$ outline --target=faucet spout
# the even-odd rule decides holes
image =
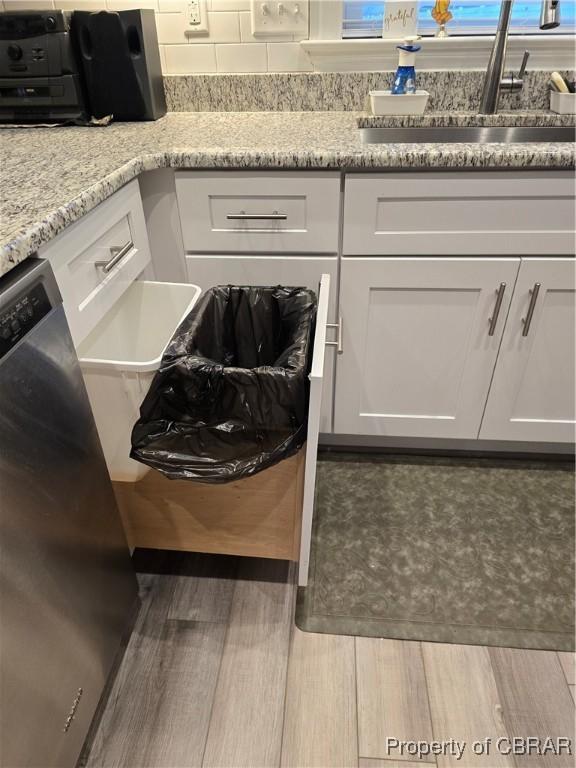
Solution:
[[[486,72],[480,107],[480,114],[494,114],[497,110],[501,83],[504,71],[507,43],[513,0],[502,0],[498,24],[491,54]]]
[[[493,114],[497,112],[500,91],[504,89],[513,92],[519,92],[522,88],[523,82],[522,80],[527,61],[527,52],[525,53],[521,69],[518,77],[503,78],[506,55],[507,41],[509,32],[513,0],[502,0],[498,24],[490,57],[485,76],[480,106],[480,114]],[[560,25],[560,0],[543,0],[541,9],[540,28],[546,30],[555,28]]]

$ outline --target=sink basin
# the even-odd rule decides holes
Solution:
[[[485,127],[475,126],[461,127],[447,126],[445,127],[389,127],[371,127],[359,129],[363,143],[483,143],[557,142],[576,142],[576,135],[574,127]]]

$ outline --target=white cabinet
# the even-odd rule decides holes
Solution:
[[[560,171],[483,172],[348,174],[345,185],[340,310],[344,323],[344,352],[337,362],[334,432],[342,434],[388,437],[482,439],[494,441],[570,442],[574,440],[575,410],[575,339],[574,259],[574,245],[575,215],[573,174]],[[532,306],[530,328],[524,321]],[[497,322],[489,325],[498,304]]]
[[[301,286],[310,288],[317,293],[322,275],[329,275],[332,288],[327,309],[329,322],[335,322],[337,295],[337,276],[338,258],[334,256],[284,256],[268,254],[255,256],[243,255],[188,255],[186,259],[188,276],[190,282],[200,285],[205,289],[217,285],[227,284],[244,285],[268,285]],[[335,348],[331,347],[326,350],[326,370],[323,380],[322,410],[320,424],[321,432],[327,433],[332,431],[332,416]]]
[[[150,262],[151,258],[146,225],[138,183],[135,179],[80,219],[41,249],[39,256],[49,259],[62,295],[67,318],[73,340],[77,346],[124,293]]]
[[[337,297],[341,183],[340,174],[332,172],[248,171],[237,173],[229,171],[181,171],[176,174],[176,187],[189,280],[205,287],[222,284],[305,286],[317,291],[322,274],[329,274],[333,286],[328,311],[330,322],[335,322]],[[332,432],[333,383],[334,379],[334,351],[332,347],[327,353],[326,374],[323,380],[323,400],[320,427],[322,432]]]
[[[493,172],[476,172],[360,174],[346,176],[343,251],[344,255],[480,255],[570,255],[574,253],[575,195],[573,173],[563,171],[513,171]]]
[[[340,198],[340,175],[332,172],[284,172],[183,171],[176,173],[176,190],[181,221],[184,247],[187,252],[233,252],[336,253],[338,249]]]
[[[575,434],[575,346],[576,342],[575,283],[576,273],[574,259],[526,258],[522,262],[500,349],[480,434],[484,439],[559,442],[573,442]]]
[[[453,438],[477,438],[500,340],[520,262],[520,258],[342,258],[340,311],[344,321],[343,354],[339,356],[337,366],[334,432],[344,434]]]

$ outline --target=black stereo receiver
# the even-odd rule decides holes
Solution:
[[[35,121],[82,120],[88,117],[84,89],[70,34],[68,19],[62,11],[22,11],[0,13],[0,119],[4,121]]]
[[[61,11],[25,11],[0,13],[0,122],[66,122],[87,123],[92,117],[100,119],[111,115],[114,120],[154,120],[165,114],[166,106],[154,11],[149,9],[113,12]]]

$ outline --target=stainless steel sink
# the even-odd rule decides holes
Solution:
[[[463,127],[445,126],[447,127],[409,127],[405,128],[369,127],[359,129],[363,143],[371,144],[378,143],[475,143],[484,144],[488,143],[557,142],[576,142],[576,133],[574,127],[481,127],[477,126]]]

